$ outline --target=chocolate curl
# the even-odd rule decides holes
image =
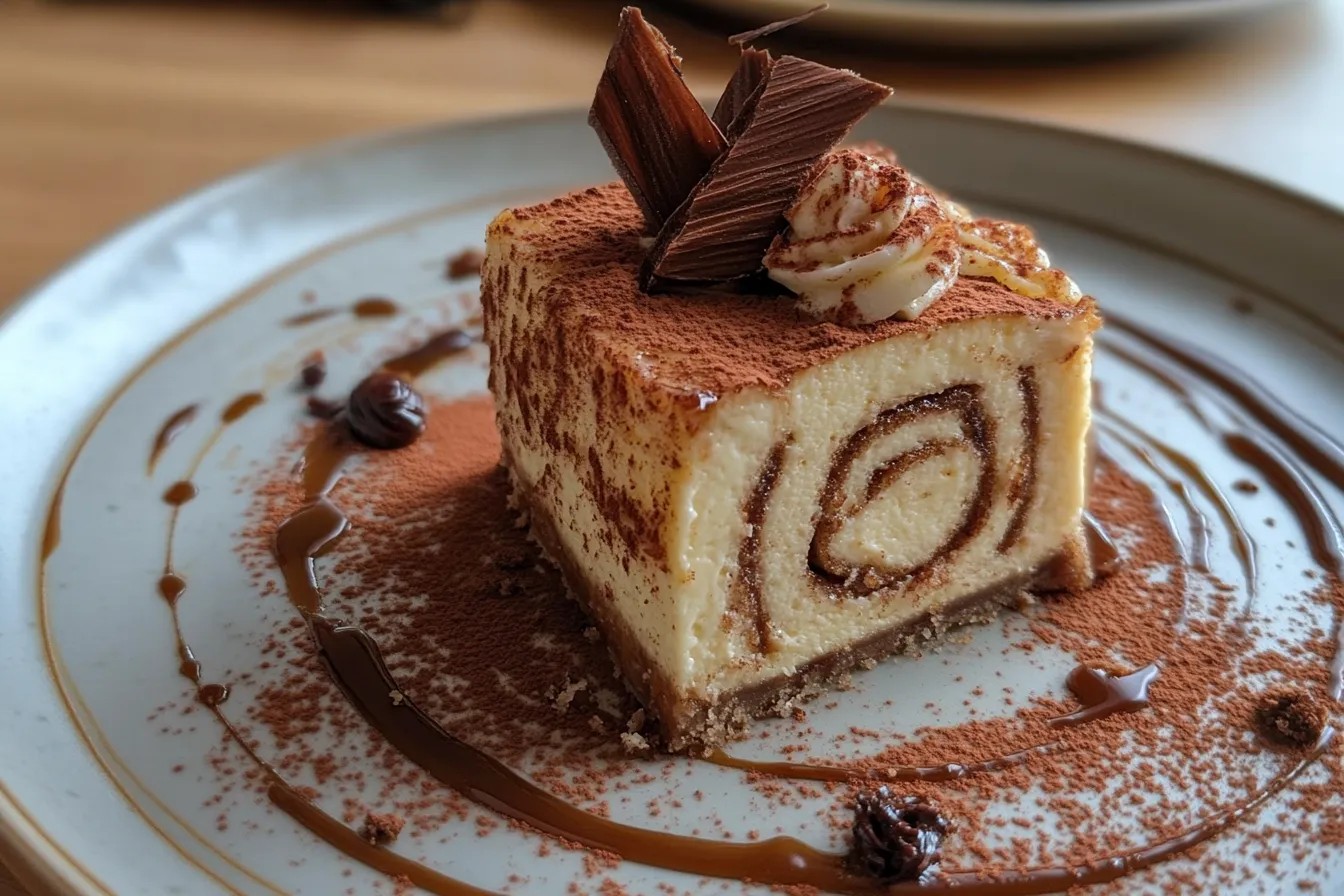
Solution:
[[[726,148],[725,138],[686,86],[679,71],[680,59],[661,33],[647,23],[637,8],[627,6],[621,13],[617,37],[611,49],[588,118],[617,171],[639,205],[651,230],[661,228]]]
[[[747,101],[768,74],[774,63],[768,51],[743,47],[738,66],[714,108],[712,119],[714,123],[722,132],[726,133],[737,116],[746,105]]]
[[[760,38],[768,36],[784,29],[800,23],[829,8],[829,3],[823,2],[800,14],[747,31],[732,35],[728,39],[729,45],[745,46]]]
[[[774,63],[768,51],[751,48],[747,45],[760,38],[768,36],[803,21],[829,8],[829,3],[821,3],[804,13],[751,30],[730,36],[728,42],[741,48],[741,55],[738,66],[714,109],[713,122],[726,134],[737,115],[745,106],[748,99],[768,74]]]
[[[736,117],[728,135],[730,145],[660,231],[641,271],[641,286],[647,291],[686,283],[726,281],[754,275],[812,166],[838,143],[865,114],[891,94],[892,89],[849,72],[787,55],[778,60]]]

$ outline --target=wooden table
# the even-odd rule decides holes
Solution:
[[[0,0],[0,308],[108,231],[194,187],[266,158],[340,136],[425,122],[588,101],[609,44],[620,0],[483,0],[442,22],[375,19],[318,8],[250,6],[224,0],[214,4],[58,3]],[[833,46],[812,54],[827,61],[841,61],[914,97],[1040,119],[1174,147],[1259,174],[1344,206],[1344,0],[1327,0],[1197,44],[1137,55],[1091,60],[1001,64],[916,60],[891,49],[861,59]],[[691,85],[707,94],[719,90],[734,61],[721,37],[690,28],[656,12],[651,14],[687,58]],[[27,892],[0,866],[0,896]]]

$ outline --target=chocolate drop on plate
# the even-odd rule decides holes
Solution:
[[[218,706],[227,701],[230,692],[226,685],[212,683],[204,685],[198,690],[198,699],[204,704],[211,707]]]
[[[934,805],[914,796],[898,797],[884,786],[874,791],[859,794],[854,807],[853,841],[848,861],[852,869],[886,884],[920,880],[936,867],[941,855],[941,844],[950,827]]]
[[[184,480],[175,483],[166,490],[162,497],[164,502],[175,507],[179,507],[193,499],[197,496],[198,490],[192,482]]]
[[[196,404],[190,404],[178,410],[168,417],[159,430],[154,440],[149,459],[148,470],[152,472],[160,455],[175,438],[193,421],[200,407]]]
[[[167,572],[159,579],[158,588],[160,594],[170,606],[175,605],[186,589],[186,581],[180,576],[172,572]]]
[[[249,392],[237,397],[227,406],[221,414],[221,421],[227,424],[234,422],[241,418],[254,408],[264,402],[264,396],[257,392]]]
[[[347,417],[351,431],[359,441],[376,448],[391,449],[405,447],[417,440],[424,430],[426,413],[423,400],[408,382],[389,372],[378,371],[361,381],[351,393],[347,406]]]
[[[301,362],[300,378],[304,387],[310,389],[316,388],[325,380],[327,373],[327,368],[325,355],[320,349],[311,353]]]
[[[398,306],[390,299],[379,297],[369,297],[358,301],[352,307],[352,312],[355,317],[363,319],[387,317],[395,315],[399,310]]]

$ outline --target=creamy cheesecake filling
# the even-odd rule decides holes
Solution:
[[[679,675],[688,688],[704,695],[748,686],[761,677],[786,672],[883,627],[920,616],[956,597],[1033,573],[1065,549],[1079,551],[1090,384],[1090,354],[1076,349],[1090,341],[1090,321],[1047,323],[986,319],[947,326],[928,339],[901,340],[899,364],[893,364],[893,346],[875,344],[802,374],[784,394],[722,400],[695,441],[702,460],[684,489],[673,533],[673,573],[683,572],[685,621],[691,634]],[[1059,474],[1026,488],[1038,464]],[[751,544],[733,551],[735,537]]]

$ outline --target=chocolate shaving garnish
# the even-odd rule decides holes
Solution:
[[[776,61],[733,122],[728,135],[730,145],[660,231],[641,272],[641,286],[647,291],[683,283],[722,281],[748,277],[760,269],[763,258],[813,165],[836,145],[866,113],[890,95],[893,90],[852,73],[787,55]]]
[[[853,839],[848,863],[852,869],[886,884],[922,880],[935,869],[941,857],[941,843],[951,828],[936,806],[914,796],[897,797],[884,785],[875,791],[858,794],[854,808]]]
[[[715,106],[712,118],[714,124],[726,133],[751,96],[767,75],[774,62],[768,51],[751,48],[743,48],[738,66]]]
[[[680,60],[661,33],[647,23],[638,9],[629,6],[622,10],[617,37],[611,49],[588,118],[617,171],[639,205],[651,230],[658,230],[674,212],[726,148],[725,138],[686,86],[679,71]]]
[[[778,21],[747,31],[733,35],[728,38],[729,44],[740,46],[748,44],[760,38],[768,36],[793,25],[800,23],[829,8],[829,3],[823,2],[804,12],[787,19]]]

